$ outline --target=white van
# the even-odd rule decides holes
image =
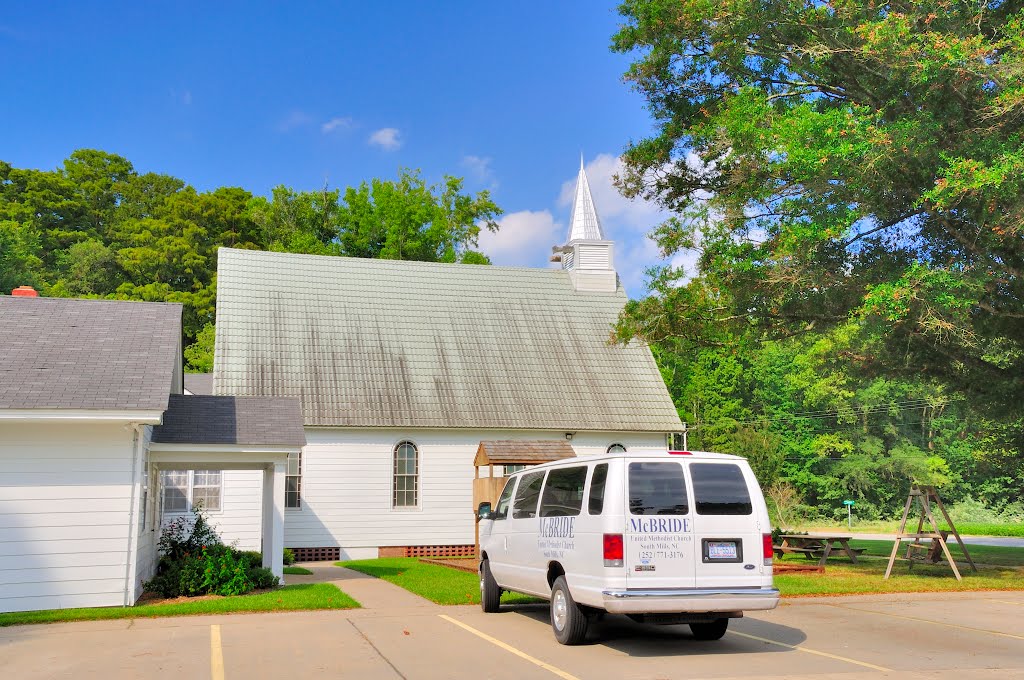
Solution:
[[[668,451],[661,454],[612,454],[547,463],[515,473],[508,480],[495,506],[480,504],[480,586],[483,611],[497,612],[502,591],[513,591],[549,599],[554,636],[562,645],[583,642],[590,619],[602,612],[621,613],[639,621],[655,623],[688,623],[697,640],[715,640],[725,635],[729,618],[741,617],[744,610],[768,610],[777,606],[780,592],[773,587],[771,529],[763,495],[746,459],[715,453]]]

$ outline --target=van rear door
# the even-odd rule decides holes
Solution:
[[[662,459],[656,460],[627,460],[625,479],[628,506],[625,513],[624,558],[628,588],[693,588],[696,582],[692,511],[682,462]]]
[[[693,522],[696,556],[696,587],[701,588],[740,587],[760,587],[763,568],[763,553],[762,530],[758,520],[760,507],[752,495],[752,489],[759,494],[759,488],[753,474],[748,467],[729,461],[694,460],[688,464],[693,492]]]

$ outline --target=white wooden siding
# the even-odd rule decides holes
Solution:
[[[368,555],[367,547],[473,543],[474,514],[472,506],[473,460],[480,440],[564,438],[564,432],[395,430],[306,428],[308,444],[303,451],[302,508],[285,511],[285,545],[292,547],[341,546],[352,558]],[[420,455],[419,508],[391,508],[393,446],[404,439],[416,443]],[[658,433],[614,433],[576,432],[571,443],[579,456],[603,454],[611,443],[623,443],[632,452],[665,450],[665,436]]]
[[[123,605],[128,546],[128,518],[131,492],[132,432],[121,424],[63,423],[59,426],[6,422],[0,423],[0,612],[68,607]]]

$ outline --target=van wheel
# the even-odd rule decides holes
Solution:
[[[564,576],[560,576],[555,579],[552,589],[551,602],[551,621],[555,637],[558,642],[565,645],[575,645],[581,643],[585,638],[589,621],[583,610],[575,603],[570,593]]]
[[[489,565],[489,560],[482,560],[480,568],[480,589],[482,610],[487,613],[494,613],[499,611],[500,603],[501,590],[492,575]]]
[[[717,640],[723,637],[726,632],[728,627],[729,619],[725,618],[721,618],[710,622],[694,623],[689,624],[695,639],[702,641],[708,641]]]

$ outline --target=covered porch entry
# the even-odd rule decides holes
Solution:
[[[154,428],[149,450],[149,488],[156,491],[157,508],[162,508],[163,494],[160,487],[161,471],[170,470],[211,471],[253,470],[261,472],[260,549],[264,567],[283,580],[284,516],[289,456],[296,458],[306,442],[298,399],[284,398],[185,395],[172,397],[162,424]],[[139,556],[142,560],[155,559],[155,555]],[[233,511],[226,505],[222,510],[225,515]],[[156,552],[155,540],[149,549]]]

